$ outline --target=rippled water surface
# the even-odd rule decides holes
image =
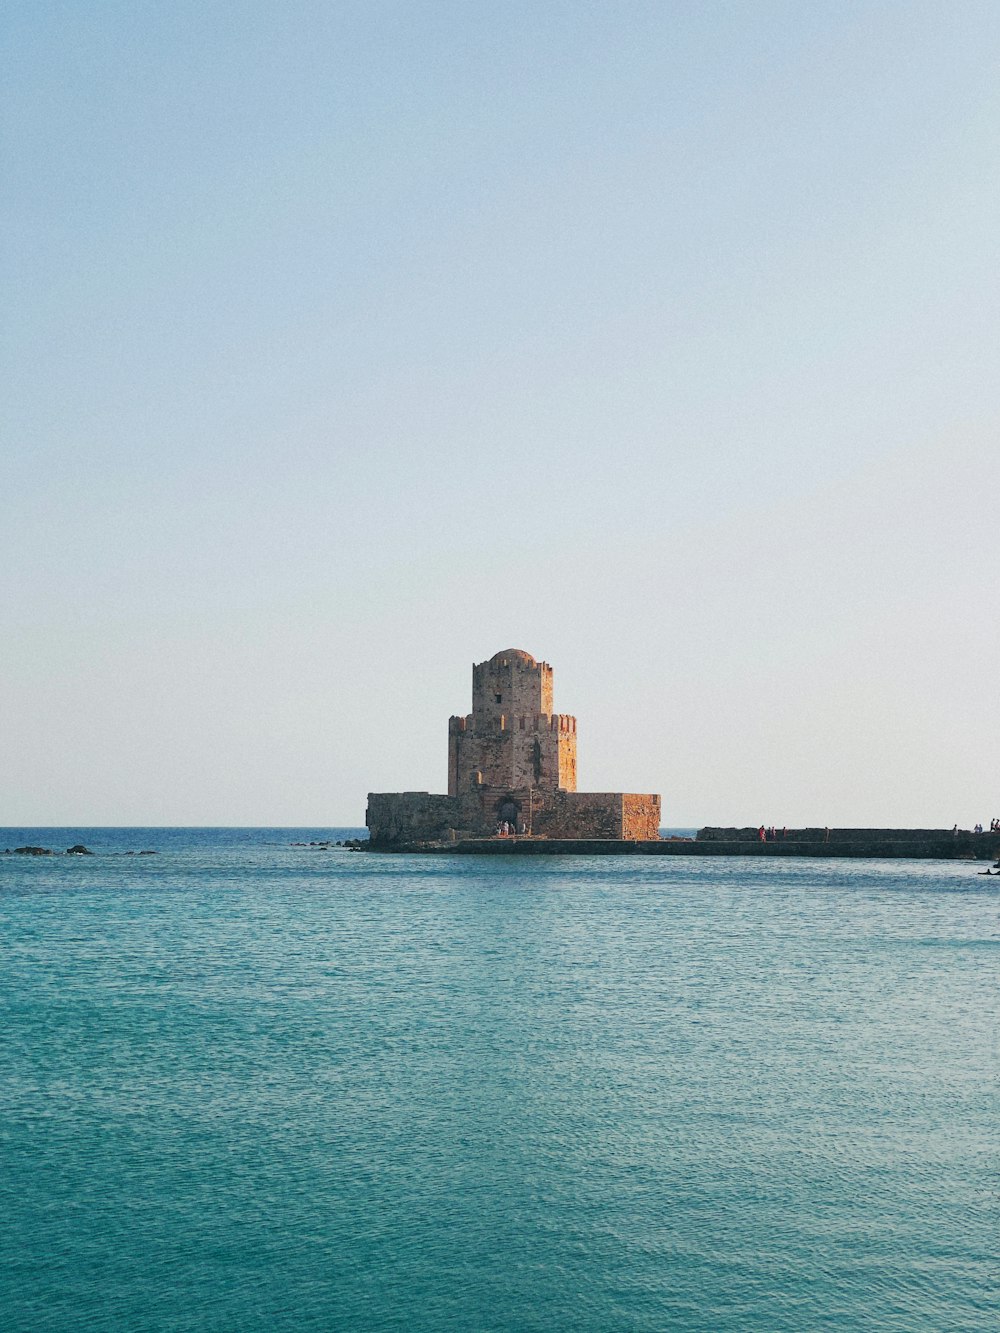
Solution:
[[[344,831],[0,830],[0,845],[87,843],[95,857],[0,858],[0,1239],[0,1321],[5,1330],[593,1330],[994,1330],[997,1316],[1000,886],[963,863],[667,858],[422,858],[291,847],[289,841],[344,836]]]

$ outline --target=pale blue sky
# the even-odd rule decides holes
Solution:
[[[361,823],[367,790],[444,788],[447,715],[468,710],[472,662],[520,646],[554,664],[557,708],[578,714],[581,787],[662,791],[665,823],[971,824],[1000,814],[996,738],[1000,548],[996,519],[1000,302],[1000,5],[993,3],[451,3],[10,3],[2,12],[3,442],[0,823]]]

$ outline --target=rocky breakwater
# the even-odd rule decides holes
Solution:
[[[4,855],[39,856],[51,856],[59,854],[52,849],[39,846],[27,845],[21,847],[4,849]],[[91,856],[96,854],[82,844],[75,844],[65,850],[65,855],[78,856]],[[137,851],[129,851],[122,853],[111,853],[111,855],[140,856],[149,856],[158,854],[152,849]]]
[[[759,829],[705,827],[692,839],[678,837],[655,839],[561,839],[526,836],[475,838],[428,839],[364,844],[365,849],[374,851],[493,855],[588,855],[719,856],[761,856],[831,858],[947,859],[1000,862],[1000,832],[978,834],[953,830],[823,829],[780,830],[773,839],[761,839]]]
[[[773,837],[761,838],[759,828],[715,827],[709,826],[698,830],[694,847],[698,854],[930,859],[996,860],[1000,855],[1000,833],[979,833],[955,829],[819,828],[778,829]]]
[[[318,851],[330,851],[336,848],[341,848],[349,850],[357,850],[368,845],[368,839],[351,838],[343,840],[323,840],[306,842],[298,841],[290,843],[290,847],[305,848]]]

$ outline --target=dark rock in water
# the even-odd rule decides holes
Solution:
[[[138,852],[138,855],[143,856],[155,855],[157,853],[155,849],[151,850],[142,850]]]
[[[52,850],[41,847],[33,846],[26,846],[13,849],[15,854],[37,856],[50,855],[54,854]]]
[[[82,844],[77,844],[65,850],[67,855],[93,855],[93,853]]]

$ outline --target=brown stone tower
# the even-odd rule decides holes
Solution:
[[[576,792],[576,718],[553,713],[553,668],[521,650],[511,648],[473,667],[472,713],[464,717],[453,716],[449,721],[449,796],[455,796],[485,787],[507,790],[529,788],[552,791]]]
[[[449,720],[448,795],[419,792],[369,793],[366,820],[374,850],[507,837],[513,827],[512,845],[550,840],[657,841],[661,808],[660,795],[576,791],[576,718],[553,713],[553,669],[524,651],[511,649],[473,666],[472,713]]]

